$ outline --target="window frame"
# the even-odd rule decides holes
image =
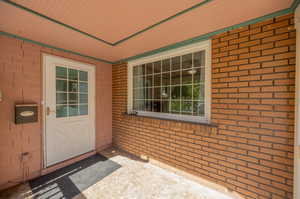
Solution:
[[[204,86],[205,90],[204,104],[205,108],[204,112],[204,116],[198,116],[182,115],[171,113],[165,113],[142,111],[136,111],[138,115],[143,116],[147,116],[156,118],[161,119],[167,119],[183,121],[192,122],[206,123],[210,123],[211,118],[211,40],[207,40],[195,43],[182,47],[170,50],[157,54],[134,60],[128,62],[127,77],[128,86],[127,89],[127,112],[132,114],[133,110],[133,67],[137,65],[145,64],[170,58],[177,56],[181,56],[190,53],[199,52],[197,51],[205,50],[205,82]]]

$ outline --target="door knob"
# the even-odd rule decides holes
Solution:
[[[56,111],[50,109],[50,107],[47,107],[46,110],[46,114],[47,116],[51,114],[51,112],[56,113]]]

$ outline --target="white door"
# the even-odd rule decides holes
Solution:
[[[45,54],[43,57],[44,71],[44,96],[45,134],[44,138],[45,148],[45,163],[46,167],[54,164],[93,150],[95,149],[95,70],[94,66],[55,56]]]

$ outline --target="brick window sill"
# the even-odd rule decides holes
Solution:
[[[190,124],[206,126],[211,127],[218,127],[218,125],[214,123],[210,122],[206,122],[202,121],[197,122],[191,121],[179,120],[167,118],[163,118],[151,116],[140,115],[124,112],[123,115],[128,116],[136,117],[149,118],[153,119],[169,121],[173,121],[182,123],[186,123]]]

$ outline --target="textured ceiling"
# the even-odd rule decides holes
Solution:
[[[115,61],[172,44],[201,35],[234,25],[278,11],[289,8],[294,0],[242,0],[224,0],[166,0],[162,1],[156,0],[149,1],[131,0],[100,1],[98,0],[79,0],[75,1],[67,0],[41,0],[37,1],[21,0],[15,0],[8,3],[0,0],[0,30],[46,44],[73,51],[83,54],[111,61]]]

